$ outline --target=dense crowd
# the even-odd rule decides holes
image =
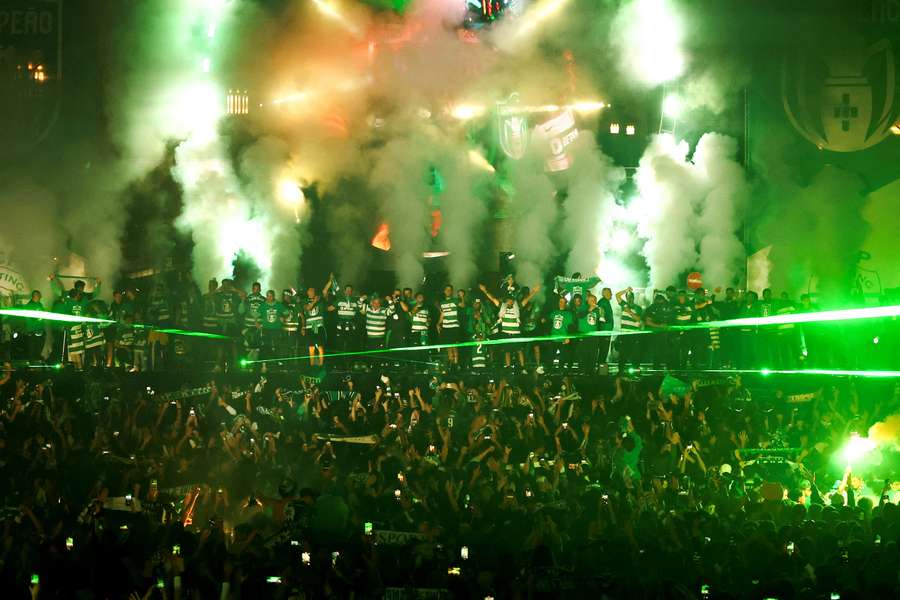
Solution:
[[[896,360],[896,320],[751,327],[679,329],[675,326],[819,310],[806,295],[796,303],[784,294],[700,290],[614,291],[577,274],[528,290],[508,276],[497,286],[358,293],[330,277],[321,289],[244,292],[229,280],[211,282],[202,296],[184,273],[146,287],[128,284],[105,298],[99,281],[66,288],[53,276],[54,297],[45,305],[38,291],[22,307],[104,320],[77,324],[8,316],[2,323],[0,398],[0,495],[3,501],[0,587],[8,597],[108,598],[375,597],[470,598],[599,597],[848,598],[859,592],[886,598],[900,583],[890,565],[900,552],[900,474],[893,447],[853,469],[839,452],[849,437],[898,412],[900,388],[890,380],[737,376],[733,368],[892,367]]]
[[[508,375],[502,370],[434,377],[381,373],[315,378],[244,372],[209,381],[200,374],[160,377],[101,370],[92,373],[19,371],[7,362],[0,385],[0,493],[3,503],[0,585],[5,597],[114,598],[347,598],[351,597],[568,598],[760,598],[891,597],[899,584],[895,564],[900,555],[900,487],[894,450],[885,447],[878,466],[853,469],[833,459],[848,437],[897,411],[900,387],[890,380],[742,378],[681,380],[671,377],[575,377],[535,373]]]
[[[66,290],[57,277],[51,276],[55,296],[47,304],[36,290],[21,308],[104,319],[109,322],[62,324],[33,319],[5,318],[1,338],[3,354],[30,361],[67,362],[77,367],[119,367],[133,371],[185,369],[191,366],[214,364],[224,370],[259,360],[268,369],[305,364],[321,367],[327,361],[348,366],[350,354],[422,346],[426,349],[405,355],[421,362],[437,360],[448,369],[508,368],[515,371],[562,369],[589,374],[603,371],[611,359],[620,372],[645,364],[668,369],[770,368],[774,369],[896,367],[898,352],[896,318],[845,324],[791,324],[721,328],[704,324],[727,320],[819,311],[807,293],[796,302],[785,293],[727,290],[678,290],[674,287],[636,295],[632,288],[617,291],[601,286],[597,277],[556,277],[546,289],[519,286],[510,274],[498,286],[455,289],[449,285],[428,290],[396,289],[389,293],[362,293],[329,277],[323,288],[264,290],[254,282],[247,293],[230,280],[211,280],[202,296],[188,275],[177,271],[170,277],[159,277],[148,288],[128,284],[104,298],[99,280],[88,293],[83,280]],[[225,336],[217,342],[178,334],[179,330]],[[865,299],[853,294],[840,307],[862,307]]]

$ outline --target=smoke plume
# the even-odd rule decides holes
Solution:
[[[807,185],[798,185],[789,177],[771,179],[772,208],[760,228],[762,237],[772,242],[770,282],[771,286],[795,292],[807,292],[816,282],[819,290],[826,297],[838,296],[845,292],[852,276],[858,254],[869,227],[860,213],[865,201],[863,183],[858,176],[830,165],[813,176]]]
[[[678,142],[670,135],[660,135],[655,137],[641,159],[636,177],[639,197],[633,205],[638,219],[638,235],[646,241],[642,250],[650,269],[650,284],[657,289],[676,284],[687,269],[700,268],[705,282],[711,286],[726,286],[733,283],[739,271],[744,248],[736,233],[740,220],[740,210],[746,200],[748,190],[742,167],[735,161],[736,143],[731,137],[708,132],[699,140],[692,161],[688,159],[689,145],[684,141]]]
[[[463,143],[446,148],[439,156],[436,161],[444,182],[444,189],[441,197],[442,224],[440,237],[449,253],[446,260],[450,282],[455,287],[463,287],[473,284],[478,272],[476,257],[477,241],[484,238],[478,232],[484,227],[487,211],[482,195],[487,184],[487,176],[493,171],[478,149],[471,148],[467,150]]]
[[[624,169],[614,165],[612,160],[600,151],[589,136],[583,135],[568,148],[574,162],[568,172],[569,184],[567,197],[563,207],[563,235],[570,243],[566,269],[567,273],[579,272],[586,274],[597,272],[601,262],[601,258],[610,248],[601,246],[605,233],[612,227],[616,192],[626,178]]]
[[[895,414],[888,417],[884,420],[873,424],[869,429],[868,434],[868,438],[876,441],[879,445],[896,447],[900,447],[900,415]]]
[[[517,282],[530,288],[542,282],[548,267],[554,256],[555,249],[551,236],[551,232],[557,221],[557,209],[556,192],[552,183],[544,171],[543,157],[541,153],[531,150],[521,159],[510,166],[509,178],[513,188],[512,208],[509,212],[514,224],[513,247],[516,257],[514,262]]]
[[[674,283],[683,271],[696,263],[698,257],[695,238],[696,228],[695,208],[699,197],[699,183],[695,179],[686,160],[689,148],[686,142],[678,142],[670,135],[655,136],[641,158],[636,176],[639,197],[632,204],[638,219],[637,230],[640,237],[646,240],[642,250],[649,267],[649,284],[658,289]]]
[[[698,221],[700,239],[698,265],[707,287],[726,287],[734,283],[736,274],[740,271],[745,252],[743,242],[735,235],[742,221],[742,210],[749,193],[743,169],[735,159],[738,147],[735,139],[719,134],[707,133],[698,142],[693,158],[693,163],[705,179],[708,190],[703,198]]]
[[[397,280],[400,285],[416,287],[421,284],[423,277],[422,254],[427,248],[430,214],[428,202],[431,192],[427,183],[428,161],[423,159],[421,150],[431,141],[414,130],[398,134],[374,152],[370,181],[380,197],[382,213],[390,229],[391,247]]]

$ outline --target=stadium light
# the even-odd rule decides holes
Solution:
[[[627,136],[634,136],[635,134],[635,125],[631,124],[630,124],[626,126],[626,130],[625,132]]]
[[[455,119],[463,121],[472,119],[482,115],[486,111],[485,106],[468,104],[459,104],[453,106],[450,110],[450,115]]]
[[[610,134],[616,135],[620,133],[620,124],[618,123],[612,123],[610,124],[610,128],[609,130]]]
[[[663,114],[671,118],[676,118],[680,116],[683,109],[683,103],[680,97],[676,94],[668,94],[663,101]]]

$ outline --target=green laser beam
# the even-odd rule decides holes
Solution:
[[[52,312],[21,309],[0,309],[0,315],[18,318],[33,319],[70,323],[89,323],[112,324],[118,322],[113,320],[100,318],[63,314]],[[232,338],[223,335],[205,332],[172,328],[158,328],[151,325],[118,323],[123,326],[139,329],[155,331],[166,334],[227,340]]]
[[[155,328],[151,326],[146,328],[157,332],[172,335],[177,335],[191,337],[196,337],[212,339],[228,340],[233,339],[228,336],[206,332],[198,331],[186,330],[171,328]]]
[[[828,322],[888,318],[900,316],[900,305],[823,311],[804,313],[800,313],[762,317],[743,318],[679,326],[673,326],[672,329],[679,330],[705,328],[719,328],[742,327]]]
[[[642,331],[601,331],[561,336],[547,336],[525,337],[478,340],[448,344],[437,344],[368,350],[345,352],[329,353],[322,356],[327,358],[340,357],[380,355],[396,352],[418,352],[451,348],[462,348],[483,345],[488,346],[512,344],[535,343],[546,341],[553,341],[560,342],[566,339],[580,339],[592,337],[610,337],[626,335],[639,335],[653,333],[652,331],[640,330]],[[241,361],[243,365],[257,364],[275,362],[296,361],[308,359],[308,355],[300,355],[290,357]]]
[[[105,319],[73,315],[64,314],[52,312],[21,309],[0,309],[0,315],[20,318],[73,323],[114,323],[115,321]]]
[[[764,376],[777,375],[839,376],[869,378],[900,378],[900,371],[882,370],[856,370],[822,369],[782,370],[761,368],[763,369],[701,369],[691,370],[639,369],[642,374],[654,373],[683,374],[693,373],[714,374],[756,374]]]

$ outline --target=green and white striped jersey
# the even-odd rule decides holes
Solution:
[[[427,331],[430,315],[427,307],[421,306],[412,316],[412,321],[411,330],[416,332]]]
[[[449,329],[460,328],[458,302],[455,298],[444,298],[440,304],[440,309],[443,316],[443,319],[441,324],[444,329]]]
[[[387,310],[383,307],[376,310],[371,307],[367,307],[366,312],[366,333],[368,338],[382,338],[385,336],[387,315]]]
[[[626,302],[622,304],[621,323],[621,329],[633,331],[641,329],[641,325],[642,311],[641,307],[633,303]]]
[[[360,310],[359,302],[356,298],[349,296],[339,297],[334,304],[336,308],[337,318],[343,321],[354,321]]]
[[[299,331],[300,323],[300,316],[296,305],[290,304],[292,305],[285,305],[284,308],[283,331],[290,333],[296,333]]]
[[[506,335],[521,335],[521,325],[520,310],[518,304],[514,304],[510,307],[504,302],[499,309],[500,332]]]

